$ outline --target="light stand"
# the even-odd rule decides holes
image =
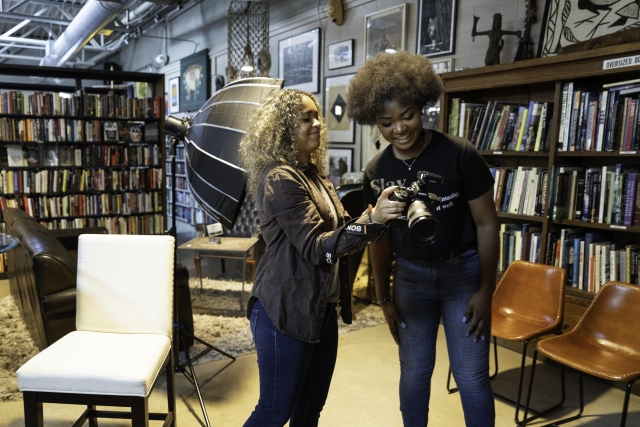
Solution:
[[[182,373],[194,386],[203,414],[206,427],[210,427],[210,423],[200,390],[195,371],[192,363],[213,350],[214,350],[233,360],[229,363],[236,361],[235,357],[196,337],[184,331],[183,325],[180,325],[178,313],[177,286],[177,281],[175,272],[177,271],[177,233],[176,222],[177,218],[176,199],[176,155],[178,140],[177,136],[172,135],[168,128],[169,126],[165,125],[165,131],[171,135],[170,155],[171,161],[171,191],[172,205],[171,209],[172,223],[169,234],[174,237],[174,268],[173,291],[174,296],[173,313],[173,329],[174,371]],[[188,349],[184,339],[184,334],[207,347],[191,359]],[[186,362],[180,364],[179,359],[179,346],[181,342],[185,352]],[[172,125],[171,115],[167,121],[167,124]]]

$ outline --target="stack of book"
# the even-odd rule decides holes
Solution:
[[[640,226],[640,167],[620,164],[613,166],[607,166],[586,168],[567,166],[554,166],[552,173],[551,198],[553,220],[560,220],[565,219],[623,226]]]
[[[495,167],[490,169],[494,175],[494,200],[497,211],[522,215],[543,216],[545,212],[544,205],[546,193],[548,174],[546,168],[520,166],[516,168],[502,167]]]
[[[539,257],[541,241],[541,228],[538,226],[532,226],[528,224],[516,224],[504,223],[500,225],[499,238],[500,245],[498,271],[503,273],[511,263],[516,260],[521,260],[533,262],[540,262]]]
[[[530,101],[528,105],[524,106],[516,103],[503,101],[475,102],[468,102],[452,97],[452,102],[448,133],[467,139],[479,150],[549,151],[550,142],[550,125],[553,112],[553,102]]]
[[[602,90],[594,90],[588,87],[583,87],[573,82],[568,82],[563,85],[559,132],[558,151],[631,151],[640,149],[640,114],[637,113],[640,89],[640,78],[603,85]]]

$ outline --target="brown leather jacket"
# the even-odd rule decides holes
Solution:
[[[318,169],[312,165],[297,168],[283,164],[274,166],[264,172],[255,196],[261,230],[266,244],[265,252],[256,269],[252,294],[247,313],[249,317],[255,298],[259,299],[267,314],[281,332],[306,342],[317,342],[324,319],[332,276],[332,265],[326,262],[326,242],[334,233],[331,210],[317,185],[323,185],[335,206],[338,218],[338,227],[342,226],[350,219],[340,202],[331,183],[320,175]],[[363,248],[367,244],[363,238],[342,232],[336,246],[336,256],[347,255]],[[341,291],[341,299],[350,306],[350,293],[344,295]],[[340,276],[344,278],[344,270]]]

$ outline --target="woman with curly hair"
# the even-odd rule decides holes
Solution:
[[[316,426],[327,396],[337,354],[338,336],[336,306],[339,301],[343,320],[350,324],[351,296],[346,265],[335,263],[336,258],[363,249],[370,236],[341,232],[349,219],[326,175],[324,162],[329,142],[326,127],[317,99],[311,94],[297,90],[280,90],[266,99],[256,111],[249,129],[240,144],[240,158],[248,179],[248,192],[254,196],[266,249],[257,267],[247,311],[257,352],[260,381],[260,398],[257,406],[244,425],[248,427],[284,426],[289,421],[291,427]],[[396,203],[387,199],[393,187],[382,193],[374,209],[369,209],[355,222],[361,230],[375,223],[384,223],[399,216]]]
[[[398,345],[401,370],[400,387],[400,406],[405,426],[424,427],[428,421],[431,376],[434,369],[438,328],[442,320],[446,337],[450,366],[459,389],[467,426],[494,426],[495,410],[489,375],[489,346],[492,297],[495,287],[498,252],[498,224],[493,197],[493,178],[485,162],[473,146],[466,140],[422,127],[422,107],[434,105],[444,87],[426,57],[405,52],[381,53],[365,63],[350,81],[347,93],[347,114],[361,124],[378,126],[379,134],[391,144],[370,161],[366,167],[363,183],[366,203],[374,200],[390,186],[400,185],[409,187],[416,180],[419,170],[441,175],[442,184],[428,186],[428,190],[442,198],[431,214],[439,223],[441,234],[429,244],[413,242],[407,221],[395,221],[388,234],[370,247],[371,260],[377,296],[393,337]],[[393,279],[393,295],[389,292],[394,252],[396,261]]]

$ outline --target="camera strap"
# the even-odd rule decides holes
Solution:
[[[391,225],[391,221],[385,224],[375,223],[355,223],[360,218],[354,218],[342,226],[337,229],[327,241],[325,247],[326,262],[329,264],[335,263],[337,258],[336,255],[336,249],[338,240],[343,232],[347,232],[350,234],[354,234],[362,237],[369,242],[377,242],[382,235],[388,230]]]

